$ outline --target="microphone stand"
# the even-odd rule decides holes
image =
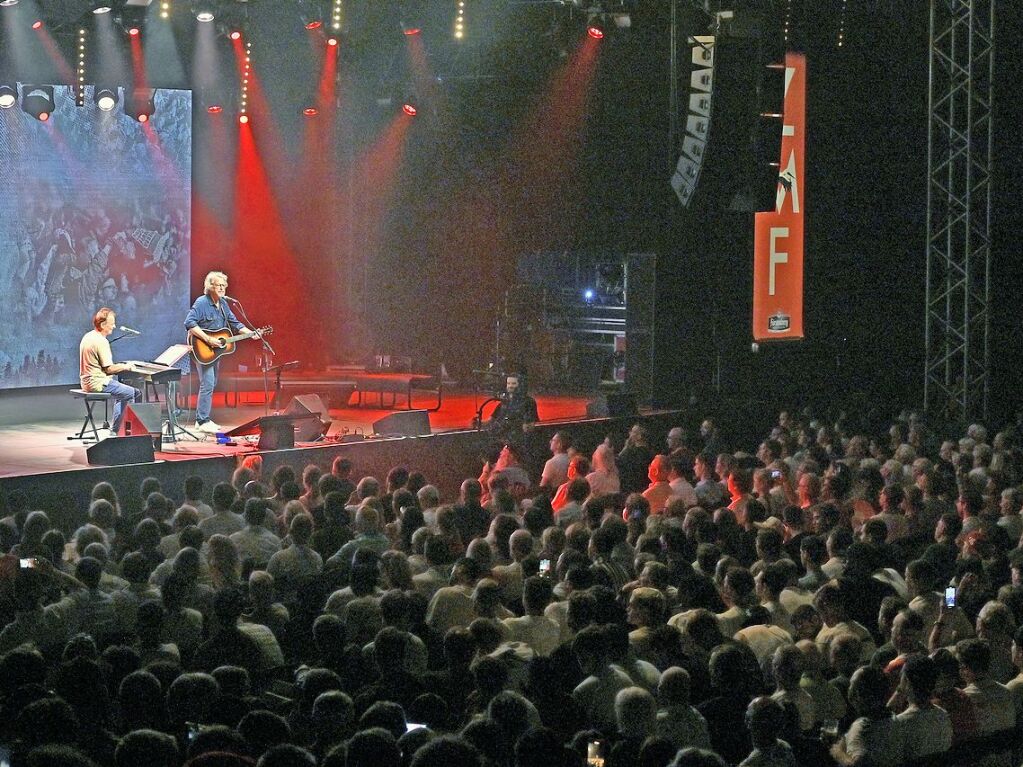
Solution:
[[[483,421],[483,411],[488,404],[492,402],[503,402],[507,401],[507,397],[489,397],[481,403],[476,412],[473,422],[473,427],[477,430],[481,430]]]
[[[262,333],[257,333],[254,335],[260,340],[263,347],[263,358],[261,366],[263,375],[264,391],[264,415],[269,415],[269,387],[268,370],[270,366],[268,365],[269,357],[275,356],[275,352]],[[257,326],[251,322],[246,313],[242,302],[236,299],[232,302],[237,305],[244,321],[253,331]]]

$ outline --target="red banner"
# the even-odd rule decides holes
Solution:
[[[758,340],[803,339],[803,275],[804,245],[806,89],[806,59],[804,54],[787,53],[785,60],[785,84],[780,166],[775,211],[755,213],[753,324],[753,339]]]

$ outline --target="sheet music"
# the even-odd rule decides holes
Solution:
[[[187,344],[176,344],[171,346],[162,353],[153,361],[158,364],[169,366],[174,366],[185,356],[189,354],[191,347]]]

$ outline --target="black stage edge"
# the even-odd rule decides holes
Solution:
[[[478,474],[482,465],[482,455],[494,438],[485,431],[456,431],[412,438],[374,439],[350,443],[335,443],[273,451],[253,451],[244,455],[260,454],[263,458],[263,476],[268,479],[277,466],[289,463],[299,471],[307,464],[314,463],[328,470],[335,457],[343,455],[353,460],[355,479],[369,474],[383,481],[390,468],[400,465],[424,472],[429,482],[437,486],[445,499],[454,500],[463,479]],[[0,492],[5,496],[16,490],[26,492],[32,509],[42,509],[48,512],[54,525],[70,533],[85,521],[91,489],[99,481],[109,481],[117,488],[124,513],[141,511],[142,503],[138,490],[143,479],[152,476],[160,480],[166,494],[180,502],[185,477],[195,474],[205,479],[207,501],[215,483],[229,480],[239,464],[238,456],[163,461],[119,466],[109,466],[0,479]],[[609,433],[614,435],[616,444],[621,445],[628,430],[637,421],[650,429],[653,446],[661,446],[668,429],[682,421],[682,411],[664,411],[654,415],[538,423],[520,436],[530,475],[539,478],[544,462],[550,457],[549,442],[554,433],[563,429],[571,433],[576,443],[591,452]]]

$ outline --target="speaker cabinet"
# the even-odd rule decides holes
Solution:
[[[309,413],[316,413],[320,416],[321,420],[329,420],[329,412],[320,395],[316,394],[298,394],[293,397],[283,413],[289,415],[296,414],[303,415]]]
[[[89,446],[86,450],[88,464],[109,466],[152,462],[155,460],[153,439],[148,433],[135,436],[115,437],[109,437]]]
[[[587,404],[587,418],[626,417],[638,415],[638,411],[635,396],[629,393],[612,392],[607,394],[602,394]]]
[[[410,410],[394,412],[378,420],[373,423],[373,433],[379,435],[414,436],[431,435],[431,429],[428,410]]]
[[[127,403],[121,425],[118,434],[123,437],[128,437],[149,434],[152,439],[154,451],[159,451],[162,446],[162,420],[161,407],[159,403]]]
[[[295,439],[301,442],[315,441],[323,436],[327,431],[331,424],[328,407],[324,404],[320,394],[300,394],[293,397],[283,414],[295,417],[296,432]]]

